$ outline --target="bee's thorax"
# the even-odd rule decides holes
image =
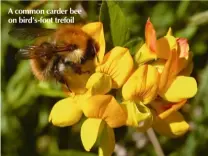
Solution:
[[[68,53],[64,61],[66,62],[81,63],[81,60],[84,56],[84,51],[81,49],[76,49],[72,52]]]

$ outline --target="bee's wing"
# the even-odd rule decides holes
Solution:
[[[43,44],[39,46],[38,45],[34,45],[23,47],[25,48],[20,49],[16,55],[16,58],[19,59],[33,59],[42,57],[47,56],[52,56],[56,54],[56,53],[63,52],[67,52],[71,51],[74,47],[68,46],[53,46],[52,44],[48,43],[43,43]]]
[[[34,39],[38,37],[50,35],[50,34],[55,32],[55,29],[38,28],[14,28],[16,29],[12,29],[9,33],[9,35],[10,35],[18,39],[25,40],[30,40]]]
[[[33,45],[35,46],[31,45],[33,46],[28,46],[21,49],[20,49],[16,55],[16,58],[19,59],[31,59],[40,58],[48,55],[52,55],[53,50],[52,48],[48,49],[50,48],[44,48],[40,46],[37,46]]]

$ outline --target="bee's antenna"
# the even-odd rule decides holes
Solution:
[[[99,63],[100,63],[98,55],[96,53],[96,58],[98,62]]]
[[[97,54],[97,51],[94,45],[93,46],[93,51],[95,52],[95,56],[98,62],[99,63],[100,63],[99,58]]]

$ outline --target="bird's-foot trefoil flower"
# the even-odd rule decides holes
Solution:
[[[49,122],[56,126],[63,127],[70,126],[76,124],[81,118],[83,113],[82,111],[81,104],[91,95],[87,94],[82,94],[74,96],[72,95],[70,96],[57,102],[53,107],[49,116]]]
[[[83,113],[88,118],[83,124],[81,132],[81,136],[84,146],[87,151],[94,145],[94,141],[99,140],[99,153],[102,155],[109,155],[113,152],[115,144],[114,132],[112,128],[119,127],[126,124],[126,120],[127,116],[126,112],[122,105],[118,104],[114,97],[110,95],[104,95],[114,88],[118,89],[122,87],[129,77],[132,72],[134,65],[132,56],[127,48],[119,47],[115,47],[102,58],[102,57],[99,58],[99,62],[96,63],[96,67],[95,71],[89,78],[86,84],[85,88],[87,89],[85,93],[79,94],[72,94],[67,98],[62,100],[55,104],[51,112],[49,119],[54,125],[59,126],[69,126],[74,124],[79,121]],[[95,135],[93,139],[87,137],[92,135],[92,131]],[[89,127],[89,124],[91,130],[89,134]],[[128,66],[125,64],[128,63]]]
[[[122,86],[126,81],[132,72],[134,66],[133,59],[128,49],[127,48],[119,47],[115,47],[109,52],[105,55],[102,63],[96,67],[96,71],[89,79],[87,83],[86,88],[92,88],[92,94],[105,94],[114,88],[115,89],[121,88]]]
[[[157,131],[165,135],[172,136],[179,136],[183,134],[187,131],[189,126],[182,116],[183,115],[176,111],[183,106],[188,98],[192,98],[196,94],[197,90],[197,85],[196,80],[192,77],[190,77],[193,67],[192,58],[192,54],[189,50],[189,45],[187,39],[183,38],[176,38],[172,35],[172,31],[170,27],[165,36],[157,40],[156,33],[152,24],[148,18],[145,29],[145,36],[146,42],[135,55],[135,60],[138,65],[145,63],[151,64],[153,66],[159,71],[160,79],[158,85],[158,94],[161,98],[158,99],[151,102],[151,106],[156,110],[156,113],[152,113],[156,116],[153,126]]]
[[[144,131],[151,127],[151,126],[153,119],[151,112],[147,105],[153,100],[156,98],[157,94],[159,78],[159,74],[156,68],[150,65],[141,65],[141,66],[137,68],[124,85],[123,84],[122,90],[122,94],[124,101],[121,103],[125,106],[127,113],[128,111],[128,118],[126,124],[129,126],[137,127],[138,130],[143,131]]]
[[[193,97],[197,91],[197,87],[196,80],[190,76],[193,68],[192,58],[192,54],[189,50],[189,45],[187,39],[173,37],[171,27],[165,36],[157,39],[154,26],[148,18],[145,29],[145,42],[137,52],[133,59],[128,49],[119,46],[115,47],[104,55],[105,51],[105,42],[102,24],[100,22],[87,24],[82,29],[92,37],[99,45],[99,51],[95,59],[86,64],[86,69],[92,69],[90,74],[86,75],[69,75],[68,79],[72,82],[72,93],[66,98],[56,103],[52,109],[48,120],[55,125],[61,127],[74,125],[79,121],[83,114],[86,118],[81,127],[81,140],[86,151],[90,151],[95,144],[99,146],[99,155],[107,156],[112,155],[115,145],[115,138],[113,128],[117,128],[123,126],[130,126],[135,127],[138,131],[143,132],[152,127],[159,133],[171,137],[176,137],[184,134],[189,130],[189,125],[185,120],[183,116],[178,110],[184,106],[188,99]],[[119,98],[111,92],[112,89],[119,94]],[[134,65],[134,60],[137,64],[137,66]]]
[[[84,147],[88,152],[92,148],[95,143],[97,142],[99,146],[99,154],[102,155],[107,156],[112,154],[115,146],[115,140],[114,133],[112,128],[120,127],[126,124],[127,114],[122,104],[121,106],[112,95],[95,95],[87,99],[82,105],[82,109],[84,113],[87,118],[84,122],[81,129],[81,137]]]
[[[176,103],[172,103],[165,101],[162,99],[158,98],[158,99],[153,101],[151,104],[151,106],[154,110],[154,122],[153,127],[159,134],[168,136],[169,137],[177,137],[182,135],[186,133],[189,129],[189,125],[185,120],[183,116],[178,110],[185,104],[187,100],[184,100],[180,102]]]
[[[126,124],[127,114],[126,110],[123,105],[120,105],[113,96],[109,95],[103,95],[109,92],[113,88],[120,88],[126,81],[132,72],[133,68],[133,60],[128,49],[120,47],[115,47],[109,52],[105,55],[102,63],[96,67],[96,71],[89,79],[87,83],[86,88],[88,88],[88,93],[92,96],[82,104],[82,109],[85,115],[88,119],[83,123],[81,130],[81,137],[84,147],[88,152],[97,141],[99,148],[99,155],[107,155],[105,156],[111,155],[114,149],[115,144],[115,140],[114,133],[112,128],[120,127]],[[90,126],[93,131],[93,137],[92,135],[92,131],[88,131]],[[124,65],[128,62],[128,66]]]

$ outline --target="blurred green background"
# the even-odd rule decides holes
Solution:
[[[65,96],[62,92],[60,85],[54,82],[38,82],[34,77],[30,70],[29,61],[22,61],[14,59],[17,50],[32,41],[20,41],[7,34],[12,28],[21,27],[35,27],[54,28],[57,24],[8,24],[8,18],[18,18],[18,15],[8,15],[9,8],[16,9],[34,8],[35,9],[55,9],[59,8],[66,9],[70,8],[83,10],[83,15],[74,17],[77,23],[85,23],[99,20],[103,21],[106,41],[108,50],[116,45],[126,46],[130,48],[133,55],[137,45],[144,36],[144,29],[147,18],[150,17],[152,22],[155,27],[158,37],[165,35],[171,25],[175,36],[187,38],[189,41],[190,48],[193,53],[194,69],[192,76],[196,78],[199,87],[197,95],[186,104],[182,111],[186,119],[191,124],[191,129],[185,136],[175,139],[168,138],[163,136],[157,136],[160,142],[165,154],[169,156],[195,156],[206,155],[208,148],[208,48],[208,1],[180,1],[166,2],[162,1],[158,2],[154,1],[135,1],[117,2],[113,5],[107,2],[95,1],[51,1],[47,2],[17,1],[1,1],[1,103],[1,137],[2,135],[1,149],[2,155],[7,156],[80,156],[91,156],[96,155],[97,151],[96,146],[91,153],[86,153],[82,146],[79,132],[82,121],[78,124],[70,127],[63,128],[55,127],[48,123],[48,116],[53,105],[59,100]],[[120,156],[152,156],[156,155],[154,150],[146,134],[144,133],[138,133],[132,128],[122,127],[115,130],[116,138],[117,142],[114,154]],[[49,15],[41,15],[46,18],[53,17]],[[40,15],[33,15],[35,17],[39,19]],[[59,14],[54,16],[62,18]],[[28,14],[23,16],[30,17]]]

